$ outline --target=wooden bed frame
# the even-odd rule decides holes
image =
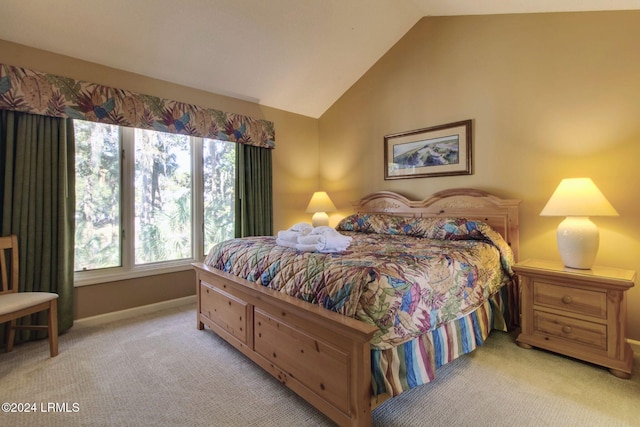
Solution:
[[[197,328],[203,330],[205,325],[339,425],[368,426],[371,422],[371,411],[385,399],[371,396],[370,341],[376,329],[370,325],[272,290],[199,263],[195,263],[197,294]],[[422,201],[411,201],[401,195],[391,192],[378,192],[368,195],[353,205],[356,213],[384,213],[415,217],[461,217],[483,220],[496,229],[511,246],[517,259],[518,251],[518,200],[502,199],[483,191],[470,189],[454,189],[439,192]]]

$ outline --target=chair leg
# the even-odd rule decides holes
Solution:
[[[7,335],[6,348],[6,352],[9,352],[13,350],[14,341],[15,337],[15,333],[16,319],[14,319],[9,322],[8,327]]]
[[[58,355],[58,334],[57,311],[57,299],[53,299],[50,303],[50,306],[48,312],[48,330],[50,350],[50,356],[54,357]]]

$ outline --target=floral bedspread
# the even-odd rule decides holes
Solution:
[[[229,240],[213,247],[204,261],[210,266],[329,309],[377,326],[378,330],[372,341],[373,347],[381,349],[391,348],[473,311],[512,277],[513,252],[502,237],[485,223],[461,218],[407,218],[375,214],[356,214],[343,219],[336,228],[340,233],[354,237],[346,252],[336,253],[300,252],[294,249],[276,245],[275,237],[253,237]]]

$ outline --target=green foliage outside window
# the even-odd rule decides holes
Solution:
[[[192,258],[192,232],[191,197],[192,193],[191,150],[190,138],[187,136],[135,129],[135,264],[142,264],[172,260]]]
[[[75,120],[76,154],[76,224],[75,271],[100,269],[121,266],[123,249],[123,220],[133,218],[133,257],[135,265],[193,258],[193,208],[199,209],[204,218],[204,249],[205,253],[213,244],[234,237],[235,171],[235,143],[206,139],[194,139],[202,142],[202,169],[204,189],[203,206],[194,206],[192,160],[194,154],[193,139],[187,136],[135,129],[134,146],[132,212],[122,212],[122,201],[128,190],[122,184],[122,147],[121,132],[117,126]]]
[[[76,218],[75,249],[75,270],[87,270],[117,266],[121,266],[121,249],[120,198],[121,178],[120,133],[117,126],[99,124],[83,121],[74,121],[76,153]]]
[[[205,139],[203,149],[204,201],[204,248],[207,252],[214,244],[234,237],[235,203],[235,165],[236,147],[235,143],[216,140]]]

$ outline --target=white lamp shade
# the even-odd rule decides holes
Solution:
[[[590,178],[571,178],[562,180],[540,214],[542,216],[618,216],[617,212]]]
[[[336,211],[336,208],[326,192],[322,191],[318,192],[314,192],[310,201],[306,209],[306,213],[329,212]]]
[[[312,220],[312,225],[315,227],[329,225],[329,219],[326,212],[336,211],[336,208],[326,192],[325,191],[314,192],[305,212],[310,213],[314,213]]]
[[[592,216],[618,216],[617,212],[600,191],[590,178],[571,178],[562,180],[540,214],[542,216],[566,216],[567,218],[560,223],[557,230],[557,243],[561,258],[565,266],[578,269],[591,269],[597,253],[599,244],[599,232],[597,226],[587,217]]]

